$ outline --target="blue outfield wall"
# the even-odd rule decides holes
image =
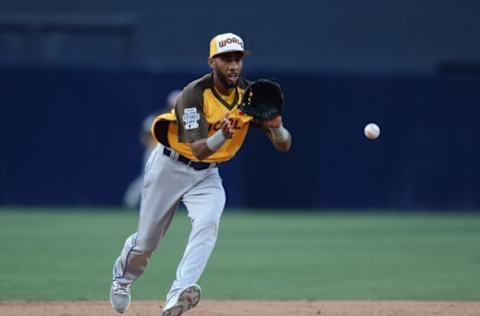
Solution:
[[[277,153],[259,130],[252,130],[239,154],[230,162],[220,166],[230,207],[286,208],[344,208],[361,210],[365,208],[459,210],[480,210],[480,123],[480,76],[361,75],[283,72],[269,73],[246,73],[249,79],[264,77],[277,79],[284,89],[286,105],[285,124],[295,139],[289,154]],[[186,84],[201,73],[160,73],[137,69],[11,68],[0,68],[1,145],[0,166],[0,205],[48,205],[119,206],[127,184],[140,172],[143,154],[139,139],[140,127],[145,116],[163,107],[167,93]],[[363,125],[373,120],[381,126],[382,134],[377,141],[369,141],[362,135]]]

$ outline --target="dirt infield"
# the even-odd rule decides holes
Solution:
[[[224,301],[204,300],[194,309],[188,312],[187,316],[251,316],[255,315],[272,316],[320,315],[325,316],[430,316],[480,316],[480,302],[430,302],[408,301]],[[120,315],[111,310],[110,303],[105,301],[49,302],[27,301],[0,302],[0,315],[5,316],[108,316]],[[129,310],[123,315],[140,316],[159,316],[161,311],[161,302],[153,301],[138,301],[132,303]]]

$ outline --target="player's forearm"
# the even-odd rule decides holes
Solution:
[[[208,146],[207,145],[207,138],[206,138],[195,141],[191,144],[192,148],[192,152],[195,157],[199,160],[203,160],[207,158],[215,152],[211,150],[210,150]]]
[[[201,139],[196,141],[192,143],[192,152],[199,160],[203,160],[207,158],[222,147],[228,138],[224,135],[222,129],[207,138]]]
[[[288,152],[290,149],[292,140],[290,132],[282,125],[279,126],[281,127],[275,128],[269,128],[269,135],[272,142],[275,148],[279,151],[284,152]]]
[[[291,144],[292,142],[290,134],[288,139],[289,140],[287,140],[283,142],[272,142],[276,150],[280,151],[281,152],[287,152],[290,150]]]

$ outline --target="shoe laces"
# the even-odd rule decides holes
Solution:
[[[124,295],[128,295],[129,293],[129,291],[130,285],[122,285],[115,282],[114,282],[112,286],[113,287],[113,291],[117,294]]]

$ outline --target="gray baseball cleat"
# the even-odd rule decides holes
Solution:
[[[193,308],[197,305],[200,300],[201,292],[201,288],[196,284],[192,284],[179,290],[167,300],[166,304],[162,313],[162,316],[179,316],[185,312]]]
[[[131,300],[130,289],[130,285],[121,285],[114,281],[111,288],[110,293],[110,301],[113,308],[114,309],[119,313],[124,313],[128,308]]]

